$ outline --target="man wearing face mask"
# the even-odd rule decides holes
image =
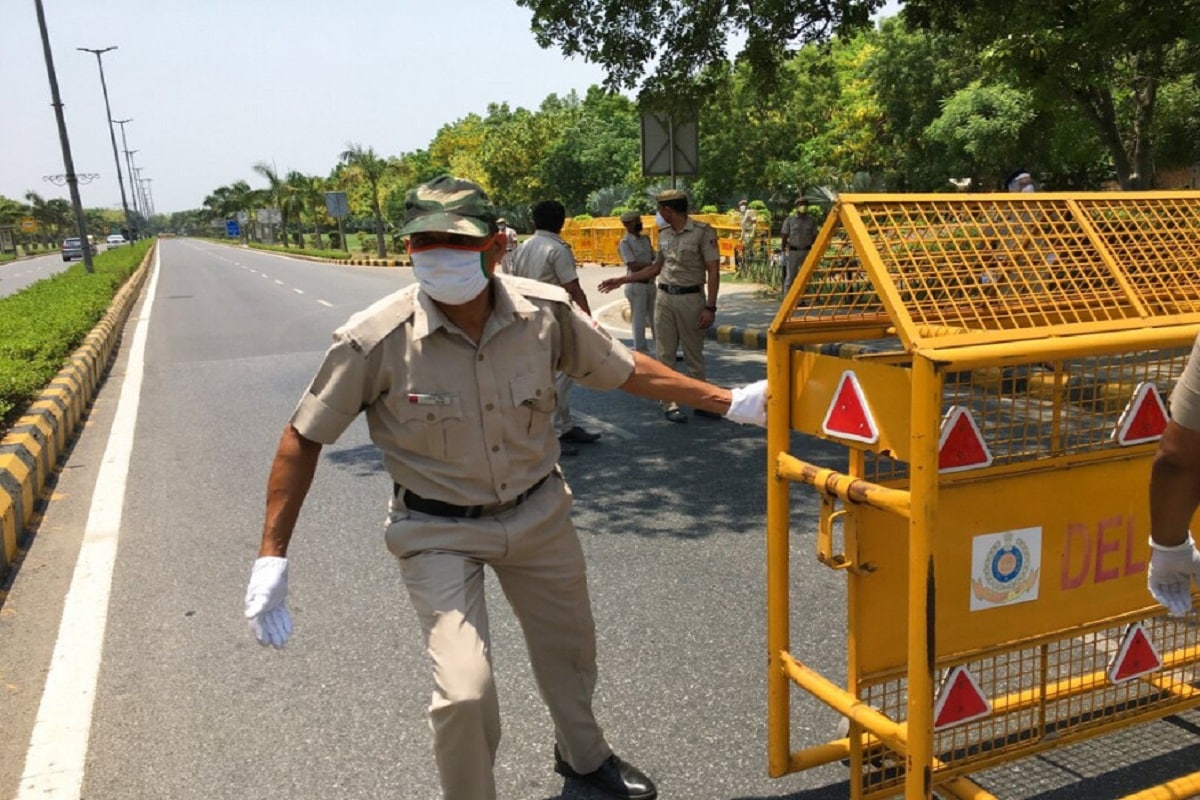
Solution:
[[[1029,172],[1023,169],[1019,169],[1010,175],[1006,181],[1006,186],[1009,192],[1015,193],[1026,192],[1036,192],[1035,187],[1031,176]]]
[[[653,284],[654,251],[649,237],[642,233],[643,227],[641,216],[637,211],[629,211],[619,217],[626,230],[626,234],[618,243],[618,253],[627,270],[624,276],[604,280],[599,285],[599,289],[603,294],[622,286],[630,306],[634,345],[639,352],[647,353],[646,328],[654,335],[653,322],[656,288]]]
[[[765,424],[766,380],[730,390],[686,377],[622,345],[574,305],[563,288],[494,272],[506,246],[487,195],[473,182],[442,176],[407,193],[403,228],[418,283],[400,290],[354,316],[334,333],[332,345],[282,433],[268,479],[266,518],[245,601],[245,614],[259,643],[282,648],[293,630],[287,606],[287,549],[324,444],[333,444],[361,411],[393,482],[385,543],[398,560],[433,668],[433,696],[429,711],[437,765],[445,800],[494,800],[493,767],[502,730],[492,669],[484,581],[484,566],[492,568],[523,630],[533,672],[554,725],[554,769],[615,798],[656,798],[655,785],[639,770],[614,755],[593,715],[592,698],[597,678],[594,629],[582,550],[571,521],[571,494],[556,463],[560,448],[552,426],[555,374],[562,371],[592,389],[619,389],[648,399],[684,401],[742,423]]]
[[[579,308],[587,314],[591,314],[588,300],[578,278],[575,259],[569,244],[559,235],[565,223],[566,213],[564,206],[556,200],[546,200],[538,203],[531,209],[535,228],[534,235],[520,245],[512,255],[508,271],[510,274],[562,287]],[[574,383],[570,376],[560,373],[556,379],[557,406],[555,410],[554,427],[560,441],[562,455],[578,455],[576,444],[592,444],[600,438],[600,434],[587,431],[572,422],[569,399]]]

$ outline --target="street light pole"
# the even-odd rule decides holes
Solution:
[[[121,127],[122,135],[122,151],[126,157],[126,163],[127,173],[130,177],[131,181],[131,191],[135,213],[141,213],[138,203],[137,194],[132,185],[133,176],[131,155],[135,152],[128,149],[125,128],[125,124],[133,121],[133,118],[119,120],[112,120]],[[131,231],[131,235],[135,232]]]
[[[97,59],[102,87],[114,160],[117,172],[126,226],[131,238],[133,227],[125,192],[124,184],[111,113],[102,61],[102,55],[107,52],[118,49],[116,45],[101,49],[77,48],[77,50],[95,54]]]
[[[52,98],[52,106],[54,107],[66,174],[65,179],[68,184],[78,233],[80,237],[85,271],[89,273],[93,273],[92,256],[92,249],[88,243],[86,221],[84,217],[65,121],[49,40],[42,0],[35,0],[35,4]]]

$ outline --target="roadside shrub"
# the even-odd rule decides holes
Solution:
[[[132,245],[105,251],[94,258],[94,273],[86,273],[81,262],[52,277],[39,281],[12,295],[0,299],[0,434],[7,430],[34,400],[64,365],[67,358],[83,341],[108,310],[117,291],[137,268],[153,240],[143,240]]]

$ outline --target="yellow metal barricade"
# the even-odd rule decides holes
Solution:
[[[773,777],[842,759],[851,765],[851,798],[994,797],[967,776],[1031,754],[1199,706],[1200,628],[1166,617],[1146,592],[1149,465],[1167,418],[1166,403],[1200,325],[1200,192],[989,195],[842,195],[768,334],[768,757]],[[846,686],[812,670],[791,647],[790,491],[800,482],[816,489],[822,499],[815,560],[844,574],[847,586]],[[847,717],[849,736],[795,750],[790,740],[793,683]],[[811,464],[788,452],[793,430],[846,445],[846,464],[836,470]],[[1182,798],[1200,792],[1200,772],[1156,788],[1145,797]]]
[[[618,217],[600,217],[581,221],[572,219],[566,221],[560,235],[570,246],[578,263],[596,263],[606,266],[622,266],[617,245],[626,232]],[[693,214],[692,218],[712,225],[717,233],[722,268],[732,270],[735,264],[734,252],[740,245],[740,228],[736,220],[726,214]],[[654,215],[642,216],[644,234],[649,235],[653,248],[658,249],[658,233]]]

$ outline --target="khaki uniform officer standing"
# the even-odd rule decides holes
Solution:
[[[566,216],[565,207],[555,199],[538,202],[532,209],[535,230],[534,235],[520,245],[512,255],[508,271],[513,275],[543,282],[563,288],[577,306],[590,315],[589,302],[578,278],[576,262],[570,246],[560,235]],[[572,423],[569,399],[575,381],[568,375],[560,373],[556,377],[557,404],[554,414],[554,429],[560,440],[562,455],[576,455],[578,451],[574,444],[593,443],[600,438],[600,434],[588,431]]]
[[[687,374],[699,380],[705,379],[703,347],[707,329],[715,322],[719,284],[719,252],[716,233],[712,227],[688,217],[688,196],[680,190],[669,190],[657,195],[658,211],[667,224],[659,229],[657,261],[657,293],[655,307],[655,336],[657,357],[664,364],[673,365],[677,349],[682,351]],[[675,402],[663,404],[665,417],[672,422],[686,422],[687,417]],[[701,408],[695,408],[696,416],[720,417]]]
[[[1196,338],[1185,369],[1173,391],[1170,400],[1171,417],[1160,440],[1152,467],[1149,486],[1151,556],[1147,572],[1148,590],[1174,616],[1184,616],[1192,610],[1192,583],[1200,581],[1200,559],[1189,526],[1200,503],[1200,337]]]
[[[493,769],[502,730],[492,668],[484,578],[485,566],[493,570],[523,630],[535,678],[554,725],[554,769],[613,797],[654,799],[657,789],[643,773],[614,755],[593,715],[592,698],[597,679],[595,634],[582,549],[571,521],[571,495],[557,466],[558,446],[552,427],[554,373],[563,371],[593,389],[620,389],[649,399],[686,401],[739,422],[765,423],[766,381],[730,390],[687,378],[622,345],[571,304],[561,287],[493,273],[505,247],[490,200],[476,184],[444,175],[407,193],[404,226],[418,284],[397,291],[351,319],[334,334],[334,342],[283,431],[268,479],[266,517],[245,600],[245,614],[258,641],[282,648],[293,631],[286,603],[288,546],[324,444],[333,444],[362,410],[393,483],[385,542],[398,561],[432,666],[433,692],[429,713],[443,797],[447,800],[495,800]],[[428,796],[424,789],[411,789],[405,796]]]
[[[658,270],[653,270],[656,256],[649,237],[642,233],[643,226],[640,214],[636,211],[630,211],[621,215],[620,219],[627,232],[618,243],[618,253],[627,270],[625,276],[603,280],[599,285],[599,291],[605,293],[624,285],[624,293],[630,307],[631,324],[635,349],[643,353],[648,352],[645,330],[647,326],[654,335],[653,319],[657,288],[653,282]]]

